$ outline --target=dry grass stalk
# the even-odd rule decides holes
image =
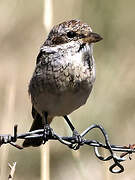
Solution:
[[[8,167],[10,168],[10,173],[8,177],[8,180],[13,180],[14,175],[16,166],[16,162],[15,161],[11,167],[11,164],[8,163]]]
[[[49,180],[50,178],[50,174],[49,159],[49,141],[46,145],[42,146],[41,147],[41,180]],[[53,15],[52,6],[52,0],[44,0],[44,17],[43,21],[46,32],[47,33],[49,33],[50,29],[52,25],[52,19]]]
[[[6,90],[5,107],[3,114],[3,118],[1,119],[3,119],[1,124],[2,130],[2,131],[6,132],[5,131],[9,133],[10,131],[11,133],[11,129],[13,121],[14,114],[15,110],[14,111],[15,105],[14,106],[15,102],[15,85],[16,85],[13,79],[11,78],[13,77],[8,77]],[[7,160],[8,162],[7,157],[8,159],[9,148],[6,146],[2,147],[2,148],[0,152],[1,154],[1,168],[0,166],[1,170],[0,179],[5,179],[5,178],[7,175],[6,169],[7,165]]]

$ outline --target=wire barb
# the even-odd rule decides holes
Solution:
[[[80,134],[77,134],[78,137],[76,139],[76,136],[60,136],[55,133],[53,129],[52,128],[52,133],[47,133],[45,137],[44,130],[44,129],[35,130],[33,131],[18,135],[17,132],[17,125],[14,126],[14,129],[13,136],[8,134],[4,135],[0,134],[0,146],[8,143],[17,148],[21,150],[24,148],[20,146],[15,143],[18,139],[27,139],[38,138],[43,139],[43,142],[50,140],[57,140],[61,143],[65,145],[74,150],[76,150],[80,148],[80,147],[84,145],[93,146],[95,154],[97,158],[103,161],[106,161],[113,160],[114,163],[109,167],[109,170],[113,173],[120,173],[124,171],[124,168],[122,164],[120,163],[126,160],[125,156],[128,155],[129,155],[129,159],[131,159],[130,155],[133,153],[135,153],[135,144],[127,146],[123,146],[113,145],[110,144],[108,135],[103,127],[99,125],[94,124],[89,127]],[[105,144],[102,143],[95,140],[89,140],[85,139],[85,137],[92,129],[99,129],[103,136],[105,141]],[[104,157],[100,154],[99,149],[100,148],[106,149],[108,150],[110,155],[106,157]],[[113,152],[121,152],[123,153],[119,156],[115,156],[117,155]],[[73,126],[71,122],[70,122],[72,126]]]

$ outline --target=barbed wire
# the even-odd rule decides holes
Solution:
[[[127,146],[123,146],[115,145],[110,144],[109,140],[108,135],[103,127],[99,125],[93,124],[95,125],[92,125],[82,132],[79,136],[81,137],[81,142],[80,140],[79,142],[75,136],[60,136],[55,133],[52,128],[52,133],[46,134],[44,129],[35,130],[33,131],[18,135],[17,132],[17,127],[19,126],[15,125],[14,128],[13,135],[5,134],[0,134],[0,146],[2,146],[4,144],[8,144],[8,143],[17,148],[21,150],[24,148],[16,144],[16,141],[19,139],[28,139],[39,138],[43,140],[43,144],[44,143],[49,140],[57,140],[63,144],[74,150],[78,150],[80,147],[84,145],[93,146],[95,154],[97,158],[103,161],[107,161],[112,160],[115,162],[109,167],[109,170],[113,173],[120,173],[124,171],[124,168],[122,164],[120,163],[126,160],[125,156],[128,155],[129,155],[129,159],[131,159],[130,154],[135,153],[135,144]],[[85,139],[86,134],[88,134],[92,129],[96,129],[95,128],[99,129],[102,134],[104,138],[105,142],[104,144],[98,141],[94,140],[89,140]],[[106,149],[108,150],[110,155],[106,157],[104,157],[100,154],[99,149],[100,148]],[[115,152],[121,152],[123,153],[118,156],[116,155]]]

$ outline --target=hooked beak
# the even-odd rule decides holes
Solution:
[[[103,39],[100,35],[96,33],[90,32],[88,35],[82,38],[83,43],[89,43],[87,44],[94,43],[95,43]]]

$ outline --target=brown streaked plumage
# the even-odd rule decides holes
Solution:
[[[44,117],[44,112],[48,112],[48,122],[51,123],[52,119],[56,116],[64,116],[70,114],[81,106],[85,104],[87,100],[92,89],[95,78],[95,62],[93,56],[93,43],[100,41],[102,38],[97,34],[92,32],[91,27],[85,23],[84,23],[79,20],[70,20],[62,23],[53,27],[49,34],[47,39],[44,43],[40,50],[39,54],[37,58],[36,67],[32,77],[30,81],[29,88],[29,93],[31,97],[32,105],[32,114],[34,121],[30,130],[30,131],[43,128],[45,122],[43,121]],[[42,140],[40,139],[35,140],[25,140],[23,144],[24,147],[33,146],[38,146],[42,144]]]

